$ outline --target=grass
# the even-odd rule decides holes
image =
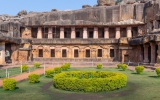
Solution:
[[[72,68],[68,70],[70,71],[81,70],[87,71],[89,70],[93,70],[98,71],[96,70],[105,71],[109,71],[120,72],[126,74],[128,78],[128,82],[127,86],[119,90],[109,92],[93,93],[70,92],[61,90],[55,89],[52,84],[53,79],[51,78],[47,78],[43,76],[40,79],[40,83],[34,84],[29,83],[28,81],[24,81],[17,84],[17,86],[20,88],[13,91],[4,91],[1,87],[0,90],[0,99],[3,100],[48,100],[159,100],[160,96],[159,94],[160,92],[160,77],[157,77],[156,73],[154,72],[146,72],[141,75],[137,74],[130,70],[122,71],[120,69],[112,68],[104,68],[100,69],[92,68]]]
[[[9,76],[13,76],[16,75],[21,74],[21,69],[19,67],[16,67],[12,68],[8,68],[7,71],[9,72]],[[6,69],[1,69],[0,72],[0,78],[5,78],[6,76]],[[29,67],[27,71],[31,70],[30,71],[36,70],[35,69],[35,67]]]

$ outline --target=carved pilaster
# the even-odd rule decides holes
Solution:
[[[160,42],[157,42],[158,47],[157,54],[158,52],[157,59],[157,63],[160,63]]]
[[[149,63],[148,54],[148,49],[149,45],[145,45],[144,43],[144,63]]]
[[[26,27],[22,32],[22,38],[31,38],[32,37],[31,32],[31,28],[30,27]]]

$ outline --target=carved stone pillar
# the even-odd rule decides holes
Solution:
[[[22,38],[31,38],[32,37],[31,32],[32,34],[31,29],[30,27],[25,27],[24,31],[23,29],[22,32]]]
[[[73,51],[71,46],[70,48],[69,46],[67,56],[69,58],[73,58],[72,53],[73,55]]]
[[[52,31],[52,27],[51,27],[49,28],[48,29],[48,39],[52,39],[53,38]]]
[[[157,63],[160,63],[160,42],[157,43],[158,47],[157,54],[158,52],[157,59]]]
[[[79,58],[84,58],[85,57],[84,53],[84,49],[82,48],[80,48],[79,51]]]
[[[18,60],[18,49],[16,45],[12,44],[11,47],[12,52],[11,56],[12,64],[16,64]]]
[[[144,61],[143,62],[148,64],[149,63],[148,54],[148,49],[149,45],[144,45]]]
[[[104,38],[109,38],[109,28],[107,27],[105,28],[104,29]]]
[[[38,27],[38,31],[37,36],[38,39],[42,39],[42,28],[40,27]]]
[[[158,29],[159,27],[158,26],[158,22],[159,21],[155,20],[153,22],[154,29]]]
[[[46,58],[50,58],[50,51],[49,47],[44,47],[43,52],[43,57]]]
[[[5,42],[0,42],[0,64],[4,65],[5,63],[6,65],[5,58]]]
[[[75,27],[71,27],[71,39],[75,39],[76,35],[75,37]]]
[[[116,37],[114,38],[119,39],[120,37],[120,27],[116,27]]]
[[[155,50],[156,48],[155,43],[150,43],[151,49],[151,61],[150,65],[154,65],[156,61],[154,60],[156,60],[155,57]]]
[[[84,27],[83,30],[83,39],[87,39],[88,38],[87,33],[87,27]]]
[[[130,37],[128,38],[132,37],[132,33],[131,30],[132,28],[131,27],[127,27],[127,37]]]
[[[97,50],[93,48],[92,50],[91,48],[91,58],[96,58],[98,56],[96,54]]]
[[[61,58],[61,48],[58,47],[54,50],[56,51],[55,56],[55,58]]]
[[[97,39],[98,37],[98,27],[94,27],[94,39]]]
[[[60,39],[64,39],[64,27],[60,27]]]

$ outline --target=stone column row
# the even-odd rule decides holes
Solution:
[[[151,55],[150,60],[150,65],[154,65],[156,62],[156,44],[154,43],[150,43],[151,50],[151,54],[150,55]],[[149,50],[148,52],[149,45],[144,45],[144,64],[148,64],[149,62],[149,56],[148,57],[149,54]]]
[[[76,37],[75,27],[71,27],[71,38],[73,39],[77,38]],[[104,38],[107,38],[105,39],[109,38],[109,29],[110,28],[106,27],[104,29]],[[87,27],[84,27],[83,30],[83,38],[85,39],[89,38],[88,37]],[[40,39],[42,38],[42,29],[43,28],[39,27],[38,28],[37,38]],[[115,38],[118,39],[120,38],[120,27],[116,27],[116,33]],[[94,33],[93,38],[97,39],[98,37],[98,27],[94,27]],[[64,39],[64,27],[60,27],[60,39]],[[132,37],[131,27],[127,27],[127,37]],[[48,33],[48,38],[51,39],[53,38],[52,32],[52,28],[50,26]]]

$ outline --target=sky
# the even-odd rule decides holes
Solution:
[[[28,12],[32,11],[34,12],[38,12],[51,11],[51,9],[64,10],[72,10],[81,9],[82,7],[82,5],[86,5],[87,4],[92,6],[96,4],[97,4],[97,0],[1,0],[0,5],[0,15],[5,14],[12,15],[14,15],[12,16],[17,15],[18,12],[22,10],[26,10]]]

